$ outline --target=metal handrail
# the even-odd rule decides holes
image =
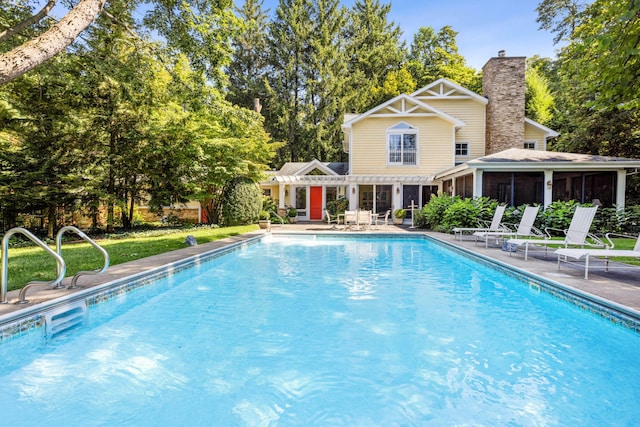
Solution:
[[[42,241],[30,232],[22,227],[17,227],[9,230],[2,239],[2,253],[0,275],[0,303],[4,304],[8,302],[7,299],[8,260],[8,245],[10,237],[18,233],[23,234],[56,259],[58,277],[52,281],[48,282],[44,281],[37,281],[29,282],[26,286],[22,288],[19,294],[19,303],[26,303],[25,298],[26,290],[33,285],[55,287],[63,280],[66,270],[66,265],[61,256],[50,248]]]
[[[104,273],[109,266],[110,261],[109,256],[105,249],[100,246],[93,240],[80,230],[73,226],[64,226],[58,232],[56,238],[57,253],[62,257],[62,237],[65,232],[72,231],[102,253],[104,260],[104,264],[101,269],[85,271],[81,271],[75,274],[71,280],[71,284],[67,289],[74,289],[78,287],[77,282],[78,278],[82,275],[98,275]]]
[[[270,211],[270,214],[275,215],[273,216],[277,217],[280,221],[281,228],[284,224],[285,223],[283,218],[275,212],[274,211]]]

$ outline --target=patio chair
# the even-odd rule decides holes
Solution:
[[[370,210],[358,210],[357,213],[357,227],[359,231],[360,229],[364,230],[371,227],[372,221],[372,211]]]
[[[325,210],[325,213],[328,225],[332,225],[331,229],[336,229],[339,224],[339,219],[336,219],[338,218],[332,220],[331,216],[328,210]]]
[[[485,247],[488,247],[488,243],[491,238],[500,239],[518,237],[542,237],[543,233],[533,226],[540,206],[527,206],[519,224],[516,230],[478,231],[473,233],[476,239],[476,243],[481,237],[485,242]]]
[[[343,230],[351,229],[350,228],[355,225],[358,226],[358,211],[350,211],[346,210],[344,213],[344,226]]]
[[[605,247],[604,243],[594,235],[589,233],[590,228],[597,210],[597,206],[593,207],[584,207],[578,206],[575,211],[568,229],[566,230],[558,230],[551,228],[544,229],[546,234],[545,239],[508,239],[507,245],[524,246],[525,254],[524,259],[527,260],[529,249],[531,245],[542,246],[545,248],[545,257],[549,245],[558,245],[566,247],[571,246],[578,246]],[[548,230],[564,231],[565,236],[563,240],[553,240]]]
[[[502,219],[506,206],[505,204],[497,206],[490,224],[486,224],[482,227],[470,228],[457,227],[452,230],[454,234],[454,239],[459,235],[461,241],[462,237],[465,232],[476,232],[499,231],[511,231],[501,223]]]
[[[585,269],[584,278],[588,279],[590,257],[600,257],[604,258],[605,264],[605,271],[609,271],[609,259],[612,257],[623,257],[640,258],[640,235],[638,235],[634,248],[630,250],[618,249],[614,249],[614,244],[609,236],[616,234],[609,233],[605,236],[610,243],[605,249],[583,248],[562,248],[558,249],[554,252],[558,257],[558,269],[560,269],[560,263],[562,259],[568,263],[567,258],[571,258],[577,260],[583,258],[585,259],[584,268]],[[619,235],[626,237],[633,237],[631,236]]]

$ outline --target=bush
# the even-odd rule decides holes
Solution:
[[[569,201],[557,201],[552,203],[545,209],[540,212],[538,216],[539,220],[539,228],[544,229],[549,228],[553,228],[561,230],[564,230],[568,228],[575,212],[576,207],[580,205],[574,199]]]
[[[263,210],[259,212],[259,220],[266,220],[270,219],[270,215],[268,211]]]
[[[224,192],[223,199],[222,216],[223,224],[231,226],[251,224],[256,222],[263,205],[262,194],[258,186],[249,179],[243,177],[234,179]]]
[[[297,209],[293,208],[289,208],[287,212],[287,216],[290,218],[294,218],[297,217],[298,213]]]
[[[448,207],[458,200],[460,200],[459,196],[439,195],[435,197],[433,195],[428,203],[422,209],[420,215],[418,215],[418,222],[414,221],[414,225],[423,228],[429,228],[438,231],[442,231],[441,224],[445,213]]]
[[[454,227],[462,227],[469,228],[478,226],[479,210],[473,200],[468,198],[466,199],[457,199],[445,210],[440,227],[450,232]]]
[[[344,198],[339,198],[339,199],[326,202],[326,207],[330,214],[334,216],[340,213],[344,213],[347,209],[349,205],[348,199]]]
[[[403,209],[395,209],[393,213],[394,218],[403,219],[406,217],[406,211]]]

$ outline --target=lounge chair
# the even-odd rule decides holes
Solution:
[[[638,237],[633,249],[629,250],[618,249],[614,249],[614,245],[609,236],[614,234],[611,233],[606,236],[610,243],[608,247],[604,249],[582,248],[563,248],[557,249],[554,253],[558,255],[558,269],[560,269],[560,263],[563,258],[566,262],[566,257],[578,260],[583,257],[586,260],[584,266],[585,270],[584,278],[588,280],[589,262],[591,257],[603,257],[605,260],[605,271],[608,271],[609,267],[609,259],[612,257],[625,257],[640,258],[640,234]],[[628,238],[632,236],[624,236]]]
[[[527,260],[530,245],[544,246],[546,255],[546,251],[549,245],[560,245],[565,247],[572,246],[587,246],[604,248],[605,244],[598,238],[594,235],[589,233],[590,228],[597,210],[597,206],[593,207],[584,207],[578,206],[575,211],[568,229],[566,230],[557,230],[565,233],[565,238],[562,240],[553,240],[548,232],[552,227],[545,230],[547,236],[543,239],[510,239],[506,242],[510,245],[524,246],[525,254],[524,259]]]
[[[491,223],[483,227],[469,228],[457,227],[452,230],[454,234],[454,239],[459,235],[461,241],[464,233],[478,232],[499,231],[511,231],[501,224],[502,219],[506,206],[504,205],[497,206],[492,219]]]
[[[518,237],[541,237],[544,235],[540,231],[533,226],[540,206],[527,206],[519,224],[515,231],[510,230],[488,231],[478,231],[473,233],[476,239],[476,241],[481,238],[485,240],[485,247],[488,247],[488,243],[491,238],[500,239]]]

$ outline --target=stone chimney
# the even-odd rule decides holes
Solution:
[[[492,57],[482,68],[483,76],[482,87],[483,95],[488,98],[486,113],[486,156],[509,148],[523,148],[524,141],[525,95],[526,88],[525,79],[525,57],[507,57],[504,50],[500,50],[497,57]]]

